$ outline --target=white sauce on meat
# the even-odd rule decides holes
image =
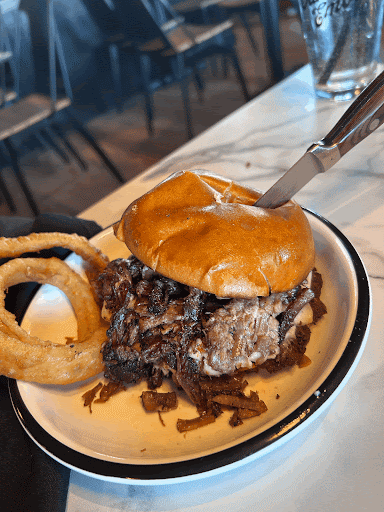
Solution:
[[[250,300],[232,300],[230,304],[215,311],[210,317],[205,326],[205,339],[197,339],[189,348],[189,356],[199,363],[202,372],[210,376],[219,376],[223,374],[230,374],[240,368],[251,368],[264,362],[268,359],[274,359],[280,353],[279,336],[279,323],[276,317],[287,309],[287,305],[284,300],[286,294],[278,293],[265,297],[260,297]],[[295,338],[296,332],[296,325],[307,325],[312,323],[313,319],[311,304],[306,304],[295,318],[293,326],[288,330],[285,339]],[[304,282],[301,287],[306,288],[310,286],[312,274],[311,272]]]

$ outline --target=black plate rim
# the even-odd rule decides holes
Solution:
[[[342,355],[332,371],[319,388],[319,393],[312,395],[294,411],[282,420],[265,431],[237,445],[209,455],[183,461],[163,464],[129,464],[102,460],[78,452],[68,447],[53,437],[41,427],[29,411],[20,394],[16,380],[9,379],[9,392],[16,415],[29,436],[45,451],[57,460],[68,466],[100,478],[120,479],[143,483],[146,481],[152,483],[190,478],[207,474],[224,468],[228,469],[237,463],[257,454],[261,455],[268,450],[272,443],[283,442],[302,427],[303,422],[318,414],[328,406],[335,393],[349,374],[362,348],[368,324],[371,304],[369,280],[364,266],[356,250],[343,233],[331,223],[317,213],[304,209],[308,214],[312,215],[328,227],[337,237],[349,254],[356,272],[358,288],[358,314],[348,343]]]

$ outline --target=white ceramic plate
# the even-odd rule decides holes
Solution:
[[[316,214],[308,213],[316,244],[316,266],[323,276],[324,283],[322,298],[329,312],[312,331],[311,339],[306,353],[313,363],[302,369],[296,367],[274,375],[262,372],[247,376],[249,388],[257,391],[268,407],[268,411],[259,417],[246,420],[242,426],[231,428],[228,423],[230,412],[221,415],[214,424],[183,434],[177,433],[176,418],[191,418],[197,415],[195,407],[184,397],[180,395],[178,409],[162,415],[165,425],[161,424],[157,413],[145,413],[139,397],[146,383],[130,386],[128,390],[114,396],[106,404],[93,404],[92,414],[83,406],[81,395],[101,380],[101,376],[76,385],[52,386],[13,382],[10,391],[15,409],[22,424],[34,441],[56,459],[69,466],[101,478],[116,479],[134,479],[136,483],[146,484],[198,478],[248,462],[281,445],[308,425],[331,403],[350,376],[360,357],[368,334],[371,304],[369,283],[364,267],[354,248],[336,228]],[[22,324],[25,329],[40,337],[64,342],[65,336],[74,336],[76,332],[75,320],[66,297],[54,287],[42,286],[29,306]],[[116,240],[111,229],[107,229],[94,238],[92,242],[112,258],[128,256],[128,252],[124,245]],[[81,259],[72,254],[68,260],[77,268],[81,269]],[[173,386],[167,382],[162,388],[167,391]]]

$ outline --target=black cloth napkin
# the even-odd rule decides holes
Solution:
[[[13,410],[8,391],[8,379],[0,375],[0,510],[11,512],[65,512],[70,470],[47,455],[32,441],[21,426]],[[101,231],[101,227],[94,222],[57,214],[45,214],[32,218],[10,217],[0,217],[0,236],[11,237],[26,235],[33,232],[58,232],[75,233],[90,238]],[[6,305],[7,309],[13,312],[20,322],[26,309],[38,286],[32,283],[12,287],[8,290]],[[51,250],[43,251],[38,255],[47,257],[54,256],[63,258],[70,252],[59,248]]]

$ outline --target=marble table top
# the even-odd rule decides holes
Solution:
[[[216,476],[189,483],[149,486],[106,482],[72,471],[67,506],[68,512],[143,511],[266,511],[270,512],[382,510],[384,499],[384,407],[381,395],[384,372],[383,314],[381,308],[384,303],[384,178],[383,172],[384,142],[383,129],[379,129],[346,155],[333,170],[312,180],[295,198],[303,206],[327,218],[347,236],[360,254],[370,277],[373,296],[373,315],[370,335],[365,350],[354,374],[328,410],[321,422],[283,447],[260,460]],[[183,169],[208,169],[264,191],[303,154],[310,145],[325,136],[349,105],[345,103],[337,104],[315,98],[310,69],[306,66],[232,114],[93,206],[82,213],[79,217],[96,220],[103,228],[118,220],[128,204],[171,173]]]

